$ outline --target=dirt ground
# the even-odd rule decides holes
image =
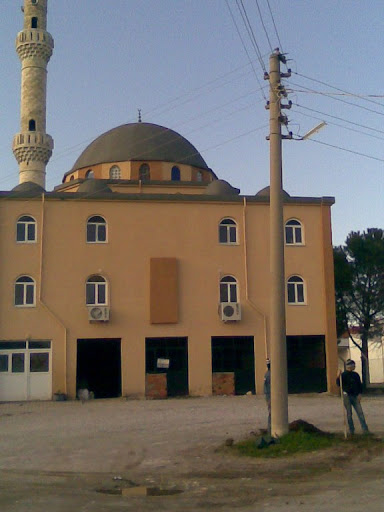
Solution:
[[[70,510],[96,512],[129,511],[184,511],[297,512],[337,512],[376,512],[381,509],[384,493],[384,455],[379,453],[357,453],[345,447],[282,460],[256,460],[237,456],[219,449],[228,437],[239,440],[249,435],[250,431],[265,427],[266,407],[262,397],[241,396],[175,399],[156,401],[127,400],[123,399],[63,402],[0,403],[0,511],[5,512],[42,512],[66,512]],[[289,397],[289,421],[300,418],[330,432],[342,432],[343,416],[339,397],[321,395],[294,395]],[[383,416],[384,395],[364,397],[362,404],[371,431],[384,436]],[[123,496],[121,492],[141,494]]]

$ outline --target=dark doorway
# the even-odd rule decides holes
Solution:
[[[254,352],[254,340],[253,336],[239,336],[237,337],[212,337],[212,372],[234,372],[235,380],[235,394],[240,395],[250,391],[255,394],[255,375]]]
[[[77,389],[86,388],[94,393],[95,398],[111,398],[121,396],[121,339],[78,339],[77,344]]]
[[[165,337],[163,338],[146,338],[146,373],[149,374],[167,373],[167,397],[188,395],[189,391],[188,380],[188,337]],[[169,361],[169,367],[165,367],[168,365]]]
[[[288,375],[288,389],[289,393],[327,392],[326,369],[325,344],[325,338],[322,334],[315,336],[287,336],[287,353]]]

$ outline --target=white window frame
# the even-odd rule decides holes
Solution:
[[[18,219],[16,223],[16,242],[22,244],[27,244],[36,243],[37,241],[37,224],[35,218],[30,215],[26,214],[25,215],[21,215]],[[24,228],[24,239],[22,240],[18,240],[18,226],[23,224]],[[28,229],[32,224],[34,227],[34,239],[29,240],[28,237]],[[26,219],[31,219],[29,220],[21,220],[25,218]]]
[[[92,215],[87,219],[86,228],[86,242],[90,244],[104,244],[108,242],[108,227],[106,219],[101,215]],[[94,226],[95,228],[95,240],[93,240],[89,239],[88,232],[88,226]],[[105,230],[105,240],[100,240],[99,237],[99,228],[104,226]],[[96,218],[104,219],[103,220],[103,222],[102,222],[98,220],[93,221],[91,220]]]
[[[89,277],[86,282],[85,289],[85,301],[87,306],[107,306],[109,302],[108,297],[108,283],[105,277],[100,275],[95,274]],[[92,286],[94,289],[93,294],[95,298],[94,302],[88,301],[88,286]],[[105,299],[104,302],[99,301],[99,289],[104,287],[104,295]]]
[[[286,221],[285,226],[284,232],[285,240],[285,244],[288,246],[301,246],[305,245],[304,236],[304,231],[302,222],[295,218],[291,218]],[[292,230],[292,242],[287,242],[287,229]],[[299,230],[301,241],[297,241],[297,233]]]
[[[239,245],[238,238],[238,227],[237,223],[234,219],[229,217],[225,217],[220,221],[219,226],[219,233],[218,231],[219,243],[221,245]],[[224,241],[220,240],[221,236],[221,232],[224,227],[224,231],[226,240]],[[235,241],[231,241],[231,234],[235,232]]]
[[[114,165],[110,167],[109,175],[110,179],[121,179],[121,170],[119,166],[118,165]]]
[[[230,302],[235,303],[239,302],[239,296],[238,281],[234,276],[230,275],[225,275],[220,279],[219,286],[219,295],[220,303],[225,303]],[[231,296],[233,292],[234,289],[235,295],[235,300],[232,300]],[[225,292],[225,297],[223,297],[223,292],[225,288]]]
[[[299,305],[299,306],[307,304],[307,296],[306,285],[304,279],[299,275],[296,274],[291,276],[287,280],[286,293],[287,291],[287,303],[290,305]],[[294,301],[290,301],[289,298],[290,292],[289,294],[289,289],[293,289]],[[298,288],[301,287],[302,291],[303,301],[298,301],[300,293]]]
[[[19,308],[32,307],[36,307],[36,284],[35,280],[31,277],[27,275],[22,275],[17,278],[14,284],[14,306]],[[16,305],[16,291],[17,287],[22,287],[22,303]],[[33,298],[33,302],[27,302],[28,288],[32,288]],[[27,278],[28,280],[22,280]]]

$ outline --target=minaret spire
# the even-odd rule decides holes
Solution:
[[[30,181],[36,183],[45,188],[45,169],[53,150],[53,138],[46,133],[46,99],[47,65],[52,54],[54,45],[53,37],[46,31],[47,25],[47,6],[48,0],[24,0],[24,29],[18,33],[16,41],[16,50],[21,62],[21,132],[15,135],[13,142],[13,151],[19,165],[19,183]]]

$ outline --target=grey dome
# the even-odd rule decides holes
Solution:
[[[267,186],[259,191],[256,195],[258,197],[270,197],[270,186]],[[289,198],[290,196],[284,189],[283,191],[283,197],[285,198]]]
[[[88,179],[87,179],[78,187],[77,192],[92,194],[103,193],[110,193],[113,191],[105,184],[104,180]]]
[[[24,192],[40,194],[46,191],[43,187],[36,183],[28,181],[29,182],[24,182],[19,184],[12,189],[13,192],[20,192],[24,193]]]
[[[193,145],[183,137],[174,131],[158,125],[147,123],[133,123],[119,126],[102,134],[91,143],[82,153],[73,166],[72,170],[88,167],[102,163],[130,161],[164,161],[190,165],[204,169],[209,169],[205,161]]]
[[[235,188],[230,185],[227,181],[218,179],[220,180],[217,180],[213,181],[207,186],[206,190],[206,194],[211,195],[216,195],[220,196],[227,195],[237,195],[240,193],[240,189]]]

